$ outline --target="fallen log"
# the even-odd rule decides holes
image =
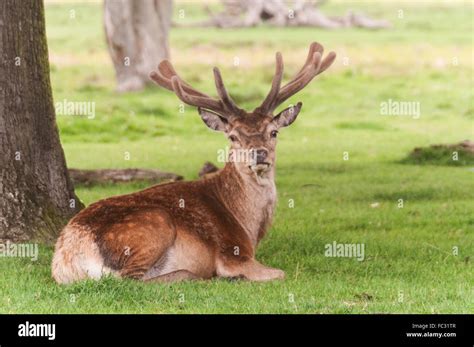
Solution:
[[[209,16],[207,20],[196,23],[184,24],[172,23],[176,26],[190,26],[226,28],[254,27],[264,23],[270,26],[281,27],[292,27],[296,26],[309,27],[316,27],[326,29],[334,29],[352,27],[364,28],[372,30],[390,28],[391,24],[388,20],[374,19],[362,13],[355,13],[349,10],[345,16],[333,17],[327,16],[320,11],[319,7],[324,1],[295,0],[291,1],[279,0],[221,0],[224,9],[218,13],[213,13],[207,5],[205,9]]]
[[[103,169],[93,170],[69,169],[70,176],[74,184],[79,184],[88,186],[90,185],[114,183],[141,182],[146,182],[154,184],[168,182],[178,181],[183,179],[183,177],[174,173],[164,172],[157,169],[146,169],[128,168],[126,169]]]
[[[198,174],[200,178],[208,178],[213,176],[213,174],[219,171],[219,168],[214,165],[213,163],[209,162],[205,162]]]

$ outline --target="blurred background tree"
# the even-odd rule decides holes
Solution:
[[[122,92],[142,89],[150,81],[148,75],[160,61],[169,57],[168,35],[172,16],[172,0],[164,0],[135,1],[130,0],[104,0],[104,22],[106,38],[109,52],[114,65],[117,81],[117,90]]]
[[[355,13],[349,10],[345,16],[327,16],[320,10],[320,6],[326,2],[325,0],[221,0],[223,10],[215,15],[207,6],[206,9],[210,16],[208,20],[197,24],[200,26],[212,26],[222,28],[251,27],[265,23],[268,25],[280,27],[293,26],[305,26],[332,29],[351,27],[357,27],[369,29],[380,29],[387,28],[391,26],[389,21],[377,19],[373,19],[361,13]]]

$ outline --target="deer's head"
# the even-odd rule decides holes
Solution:
[[[234,162],[236,167],[241,174],[262,178],[267,177],[273,170],[275,162],[275,154],[276,140],[279,129],[293,123],[298,115],[302,106],[301,102],[287,108],[276,114],[275,109],[293,95],[305,87],[313,78],[327,69],[333,62],[336,56],[334,52],[330,52],[323,61],[323,46],[315,42],[310,45],[309,52],[305,63],[292,80],[281,88],[281,84],[283,73],[283,61],[280,52],[276,53],[276,70],[272,82],[271,89],[261,105],[251,112],[247,112],[236,105],[226,90],[218,67],[214,69],[214,78],[219,99],[215,99],[195,89],[179,77],[169,61],[165,60],[160,63],[157,70],[150,73],[150,78],[159,85],[174,92],[183,102],[189,105],[198,107],[198,111],[205,124],[211,129],[224,132],[231,143],[230,160]]]

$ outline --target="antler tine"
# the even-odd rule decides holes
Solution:
[[[299,86],[302,82],[307,80],[303,87],[315,76],[320,67],[322,62],[321,58],[321,54],[315,51],[310,62],[310,63],[303,68],[300,73],[297,74],[294,79],[287,83],[281,90],[279,94],[277,99],[277,103],[279,104],[284,101],[289,97],[301,89],[295,90],[295,86]]]
[[[298,72],[292,79],[289,83],[280,88],[280,90],[284,90],[291,82],[296,80],[299,79],[308,66],[311,65],[311,61],[312,63],[314,57],[314,53],[318,52],[322,55],[324,51],[324,47],[320,44],[316,42],[314,42],[310,44],[310,45],[307,57],[305,62],[301,69]],[[280,54],[279,52],[276,54]]]
[[[220,101],[207,97],[200,96],[187,93],[184,89],[182,83],[177,76],[172,76],[171,81],[173,90],[178,97],[185,103],[189,105],[211,110],[216,112],[220,115],[225,118],[230,117],[224,112],[224,107],[221,101]]]
[[[221,100],[215,99],[193,88],[178,75],[171,63],[167,60],[163,60],[158,66],[158,70],[150,72],[150,78],[159,85],[175,93],[183,102],[192,106],[195,106],[213,111],[217,113],[224,118],[228,118],[241,115],[243,111],[235,104],[227,92],[224,85],[220,72],[217,68],[214,68],[214,74],[217,92]]]
[[[329,68],[335,60],[336,56],[336,53],[332,51],[326,56],[326,57],[324,61],[323,61],[319,70],[317,73],[318,76],[320,74]]]
[[[154,82],[162,87],[167,89],[171,91],[174,91],[172,87],[171,81],[163,76],[159,71],[152,71],[149,76]]]
[[[178,77],[179,80],[182,85],[184,90],[188,93],[193,95],[205,97],[210,97],[203,93],[198,91],[192,87],[182,79],[179,76],[174,69],[171,63],[167,60],[162,60],[158,66],[158,71],[154,71],[150,74],[150,78],[158,84],[163,87],[171,91],[174,91],[171,83],[171,78],[174,76]]]
[[[311,64],[315,52],[319,52],[322,56],[324,51],[324,47],[320,44],[318,42],[314,42],[310,44],[309,51],[305,62],[303,66],[298,72],[292,79],[293,80],[294,80],[300,77],[302,72],[303,72],[308,65]]]
[[[306,62],[300,70],[291,81],[281,88],[277,96],[268,111],[272,111],[282,103],[302,89],[316,76],[323,72],[334,62],[336,55],[333,51],[329,53],[324,60],[322,60],[323,46],[315,42],[311,44]]]
[[[279,93],[282,79],[284,66],[282,56],[280,52],[276,52],[276,63],[275,74],[272,81],[272,85],[270,90],[267,96],[260,106],[255,110],[261,113],[266,114],[271,111],[272,106],[276,99]]]
[[[152,71],[149,76],[154,82],[163,87],[173,92],[174,92],[174,90],[172,86],[171,80],[163,76],[163,74],[159,71]],[[173,77],[177,77],[183,87],[183,90],[189,94],[199,96],[206,97],[210,97],[206,95],[195,90],[180,79],[179,76],[171,76]]]
[[[225,108],[233,114],[236,115],[240,114],[242,111],[234,102],[231,98],[226,89],[219,69],[216,67],[213,68],[215,83],[217,92]]]

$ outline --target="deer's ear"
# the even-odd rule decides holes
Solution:
[[[216,113],[209,111],[199,107],[198,111],[202,119],[207,126],[212,129],[216,131],[221,131],[225,132],[227,128],[227,124],[228,124],[227,120]]]
[[[285,109],[273,118],[273,122],[279,127],[277,128],[289,126],[291,124],[296,120],[297,116],[301,109],[302,105],[301,101],[295,105],[287,108]]]

